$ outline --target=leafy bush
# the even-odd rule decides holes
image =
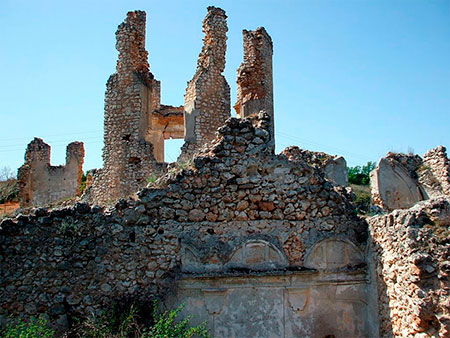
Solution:
[[[348,178],[349,184],[364,185],[369,185],[370,183],[370,173],[374,168],[375,170],[375,162],[367,162],[367,164],[363,166],[348,167]]]
[[[190,316],[176,323],[176,320],[180,311],[185,307],[181,305],[174,310],[166,311],[162,314],[158,314],[158,305],[155,300],[153,310],[153,316],[155,323],[149,330],[145,330],[142,338],[190,338],[195,335],[206,338],[210,336],[206,328],[206,322],[194,327],[190,326],[189,322],[192,317]]]
[[[13,322],[7,325],[5,329],[1,333],[1,337],[6,338],[50,338],[54,337],[54,330],[47,327],[47,321],[42,318],[36,319],[31,319],[28,323],[22,320]]]
[[[132,306],[126,311],[121,313],[114,307],[109,311],[104,313],[100,316],[91,316],[86,320],[77,324],[70,334],[71,337],[86,338],[190,338],[196,335],[203,338],[210,337],[206,328],[206,323],[196,326],[191,326],[189,322],[191,317],[177,321],[178,314],[183,308],[183,304],[174,310],[168,311],[158,314],[158,304],[155,300],[153,304],[153,318],[154,324],[148,328],[139,323],[136,307]]]

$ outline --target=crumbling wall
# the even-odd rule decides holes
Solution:
[[[342,156],[334,156],[321,152],[317,152],[301,149],[296,146],[290,146],[283,150],[281,154],[285,155],[289,160],[294,161],[299,160],[307,162],[310,165],[323,171],[326,178],[337,185],[346,186],[348,185],[348,179],[347,164],[345,160]]]
[[[448,195],[450,184],[450,178],[449,174],[450,170],[449,161],[447,157],[445,147],[441,146],[431,150],[424,155],[424,159],[417,155],[410,155],[394,153],[388,153],[386,157],[381,159],[376,169],[371,172],[371,181],[372,199],[374,203],[383,209],[389,211],[396,209],[404,209],[412,207],[417,202],[431,198]]]
[[[84,160],[84,147],[82,142],[73,142],[68,145],[66,151],[66,164],[62,166],[50,166],[51,147],[40,138],[36,138],[28,144],[25,155],[25,163],[18,169],[19,197],[20,206],[23,208],[48,205],[56,202],[60,202],[65,199],[74,197],[79,195],[82,175],[83,171],[82,168]]]
[[[38,209],[32,215],[4,220],[0,225],[0,313],[3,317],[24,312],[28,315],[48,314],[51,320],[63,326],[71,315],[97,312],[119,299],[149,299],[160,295],[168,305],[190,299],[176,292],[177,280],[184,281],[184,286],[189,285],[189,278],[208,277],[214,285],[221,285],[227,275],[233,275],[239,283],[245,280],[248,286],[237,293],[260,288],[262,282],[281,280],[274,298],[267,299],[267,304],[277,310],[267,317],[267,308],[253,311],[262,318],[275,318],[274,324],[286,321],[293,325],[282,336],[319,332],[324,335],[347,336],[373,336],[373,319],[366,304],[367,288],[365,258],[367,224],[354,214],[351,204],[316,169],[305,162],[288,160],[282,155],[275,155],[270,145],[269,116],[261,113],[255,120],[230,118],[219,131],[220,137],[194,159],[192,167],[169,173],[138,193],[136,199],[121,200],[112,208],[106,210],[84,204],[57,210]],[[243,297],[243,307],[233,302],[223,314],[236,313],[240,316],[222,317],[217,313],[216,319],[231,319],[230,332],[261,332],[250,328],[252,321],[239,320],[245,315],[241,308],[251,308],[252,298]],[[186,302],[186,311],[197,311],[201,303]],[[282,301],[288,302],[289,312],[278,312]],[[211,287],[197,287],[197,293],[206,294]],[[326,298],[336,300],[331,308]],[[206,302],[201,311],[206,311],[210,303]],[[225,329],[217,320],[217,330]],[[287,293],[280,293],[280,286]]]
[[[271,138],[271,143],[274,147],[274,119],[273,96],[273,79],[272,62],[273,48],[272,39],[263,27],[259,27],[254,31],[243,30],[244,61],[237,70],[237,102],[234,107],[237,113],[237,116],[243,118],[264,111],[270,116],[271,124],[270,132]]]
[[[368,219],[373,244],[378,283],[380,326],[380,337],[448,337],[450,333],[450,300],[449,296],[450,284],[449,274],[450,270],[450,204],[448,199],[441,198],[420,203],[408,210],[396,210],[389,215],[376,216]]]
[[[224,10],[210,6],[203,22],[203,31],[205,35],[203,39],[203,46],[198,59],[196,72],[193,78],[188,83],[185,95],[185,102],[184,106],[185,112],[185,144],[182,149],[181,159],[189,158],[203,146],[214,139],[216,135],[216,130],[224,124],[226,119],[230,117],[230,88],[225,78],[222,74],[225,68],[225,61],[227,33],[228,29],[226,21],[227,17]]]
[[[88,194],[91,202],[100,203],[107,203],[132,194],[145,185],[150,173],[161,170],[162,166],[157,164],[153,154],[154,146],[146,139],[151,113],[160,108],[160,84],[149,70],[148,53],[145,49],[145,34],[146,14],[142,11],[128,12],[125,22],[119,25],[116,35],[117,42],[116,47],[119,53],[116,71],[108,80],[105,101],[104,138],[104,146],[103,155],[104,167],[94,178]]]
[[[441,189],[438,188],[430,189],[423,183],[425,189],[430,190],[441,190],[445,194],[450,195],[450,162],[446,152],[446,148],[442,146],[438,146],[424,154],[423,159],[423,168],[422,172],[430,169],[434,177],[440,186]],[[422,177],[423,175],[419,175]],[[430,195],[432,192],[430,191]]]

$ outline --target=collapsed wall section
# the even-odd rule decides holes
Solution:
[[[216,135],[216,130],[224,124],[226,119],[230,117],[230,88],[225,78],[222,74],[225,68],[225,61],[227,33],[228,29],[226,21],[227,17],[224,10],[212,6],[208,8],[208,12],[203,22],[203,31],[205,35],[203,39],[203,46],[198,59],[196,72],[193,78],[188,83],[185,95],[185,102],[184,106],[185,112],[184,122],[185,130],[185,144],[182,149],[181,159],[185,159],[191,157],[203,146],[214,139]]]
[[[50,159],[51,147],[40,138],[36,138],[28,144],[25,156],[25,164],[20,167],[18,171],[19,195],[20,206],[23,208],[48,205],[56,202],[60,202],[68,198],[72,198],[79,195],[82,175],[83,171],[82,168],[84,160],[84,147],[82,142],[73,142],[68,145],[66,151],[66,164],[62,166],[50,166]]]
[[[388,215],[376,216],[368,219],[372,239],[378,284],[380,327],[380,337],[448,337],[450,333],[450,305],[449,301],[450,279],[450,204],[448,199],[441,198],[420,203],[408,210],[396,210]]]
[[[272,140],[272,144],[274,147],[274,119],[273,96],[273,77],[272,62],[273,48],[272,39],[263,27],[259,27],[253,31],[243,30],[244,61],[237,70],[237,102],[234,107],[238,117],[244,118],[258,113],[263,110],[271,117],[271,127],[270,131]]]
[[[422,159],[420,156],[411,154],[392,153],[388,153],[387,156],[381,159],[376,169],[371,172],[371,183],[372,199],[375,204],[387,211],[410,208],[417,202],[450,194],[450,166],[445,147],[440,146],[427,152]]]
[[[341,156],[334,156],[321,152],[307,151],[309,150],[301,149],[296,146],[290,146],[283,150],[281,154],[285,155],[290,161],[296,161],[301,160],[318,169],[323,171],[326,178],[337,185],[346,186],[348,185],[348,176],[346,160]]]

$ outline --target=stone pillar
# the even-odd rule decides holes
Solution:
[[[104,138],[104,151],[103,155],[104,165],[103,176],[95,185],[103,186],[100,192],[103,196],[94,200],[101,202],[106,202],[127,196],[145,185],[147,178],[154,168],[156,163],[153,153],[153,145],[145,139],[149,125],[149,116],[153,110],[158,109],[160,104],[160,84],[149,70],[148,53],[145,49],[145,34],[146,14],[142,11],[134,11],[128,13],[125,21],[119,25],[116,35],[117,42],[116,47],[119,53],[116,71],[108,80],[105,101]]]
[[[185,96],[185,139],[186,143],[183,147],[181,157],[191,155],[194,153],[206,143],[214,139],[216,130],[223,125],[230,116],[230,88],[225,78],[222,74],[224,70],[225,66],[226,42],[227,38],[226,34],[228,30],[226,21],[227,17],[224,10],[214,7],[208,7],[208,12],[203,22],[203,31],[206,35],[203,39],[204,44],[198,59],[197,68],[195,75],[188,83]]]
[[[66,171],[70,171],[74,174],[74,178],[72,179],[73,183],[73,188],[76,195],[80,195],[80,189],[82,179],[84,158],[85,154],[84,145],[82,142],[72,142],[67,146],[66,151],[66,166],[65,164]]]
[[[242,118],[257,114],[262,110],[266,112],[270,117],[271,121],[271,131],[272,145],[274,145],[274,118],[273,95],[273,77],[272,64],[273,46],[271,38],[262,26],[253,31],[243,30],[244,61],[237,70],[237,102],[234,107],[237,113],[238,117]]]

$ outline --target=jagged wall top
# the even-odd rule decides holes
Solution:
[[[117,63],[117,72],[136,71],[144,73],[149,71],[148,54],[145,48],[146,16],[145,11],[129,11],[126,20],[118,26],[118,30],[116,32],[116,48],[119,52],[119,55]]]
[[[203,22],[203,31],[205,35],[203,39],[204,44],[198,59],[197,71],[203,68],[210,68],[213,64],[219,73],[223,72],[225,68],[226,41],[227,41],[226,33],[228,30],[226,21],[227,17],[223,9],[212,6],[208,7],[208,12]]]

